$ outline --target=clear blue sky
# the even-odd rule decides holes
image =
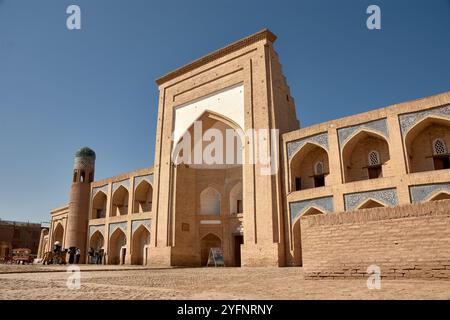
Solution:
[[[304,126],[450,90],[450,0],[417,1],[407,0],[374,1],[356,0],[267,1],[259,0],[234,1],[192,0],[167,1],[57,0],[0,0],[0,218],[38,222],[49,221],[49,209],[67,203],[74,152],[85,144],[97,152],[96,180],[153,165],[158,93],[154,79],[192,60],[266,27],[270,28],[279,38],[275,44],[296,103],[298,117]],[[82,9],[82,31],[69,31],[66,27],[66,7],[77,3]],[[382,12],[382,31],[369,31],[366,27],[366,8],[371,4],[380,5]]]

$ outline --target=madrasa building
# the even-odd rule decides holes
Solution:
[[[75,247],[81,249],[81,263],[88,262],[88,249],[103,250],[105,264],[130,264],[154,266],[205,266],[211,248],[221,248],[226,266],[303,266],[306,276],[360,276],[371,265],[378,265],[388,276],[399,277],[432,275],[449,277],[450,270],[450,92],[445,93],[302,128],[296,114],[295,104],[274,47],[276,36],[266,29],[211,53],[157,79],[159,94],[154,166],[95,181],[95,151],[83,147],[75,155],[69,203],[52,211],[50,228],[41,234],[39,254],[49,251],[57,240],[65,248]],[[220,136],[230,138],[221,151],[210,147]],[[191,160],[201,154],[209,154],[211,159]]]

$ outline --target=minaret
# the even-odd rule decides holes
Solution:
[[[87,147],[84,147],[76,152],[74,162],[73,177],[70,195],[69,210],[67,224],[65,248],[75,247],[81,250],[80,263],[84,263],[86,252],[86,241],[88,224],[89,212],[90,184],[94,179],[94,172],[96,155],[94,151]]]

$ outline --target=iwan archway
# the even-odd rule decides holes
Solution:
[[[204,244],[219,243],[227,266],[236,266],[240,264],[240,256],[236,256],[236,238],[235,230],[242,226],[243,203],[242,190],[238,190],[242,183],[242,151],[243,147],[241,137],[242,129],[234,121],[214,112],[206,111],[188,128],[175,147],[173,172],[174,176],[174,191],[175,219],[181,222],[181,231],[175,235],[175,245],[173,250],[189,253],[179,264],[199,266],[204,266],[211,246]],[[211,234],[222,236],[218,243],[209,240]],[[232,135],[232,143],[226,139]],[[201,160],[195,157],[201,154]]]
[[[153,200],[150,263],[154,266],[201,265],[201,238],[209,233],[213,233],[220,237],[226,266],[238,265],[233,254],[241,248],[242,266],[284,265],[285,245],[282,237],[284,220],[281,196],[282,185],[279,167],[279,143],[281,134],[297,129],[299,125],[295,111],[295,107],[273,46],[276,36],[268,30],[263,30],[199,59],[164,76],[157,80],[160,92],[156,138],[153,189],[155,193]],[[230,162],[220,164],[210,161],[189,164],[173,161],[173,154],[179,146],[184,133],[195,131],[195,120],[200,120],[202,124],[201,133],[210,128],[214,131],[206,136],[206,142],[197,143],[199,154],[216,152],[210,145],[215,141],[214,132],[239,128],[246,133],[239,153],[245,159],[243,164]],[[215,189],[220,196],[220,209],[205,215],[200,210],[200,192],[209,187]],[[242,182],[242,199],[238,199],[241,193],[235,190],[230,198],[231,190],[238,182]],[[221,154],[218,150],[212,157],[221,159],[228,151]],[[190,137],[191,142],[199,142],[198,138]],[[259,151],[252,153],[256,144]]]

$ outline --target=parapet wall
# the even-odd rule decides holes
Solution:
[[[419,204],[407,205],[389,208],[377,208],[332,214],[301,217],[301,233],[303,264],[305,277],[310,279],[358,277],[368,277],[367,268],[372,264],[381,268],[381,278],[431,278],[450,279],[450,199]]]

